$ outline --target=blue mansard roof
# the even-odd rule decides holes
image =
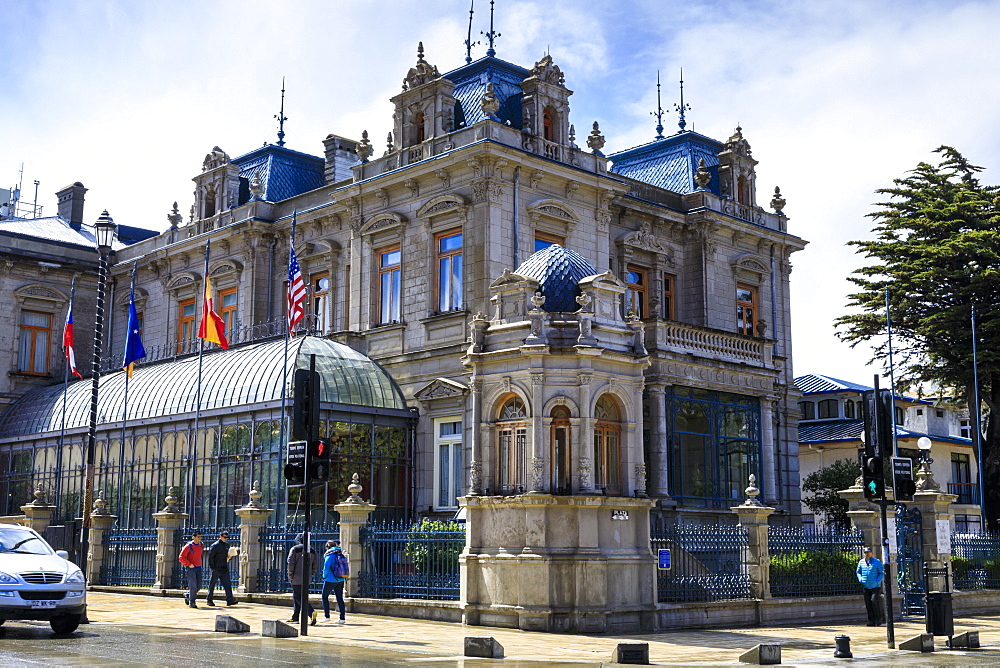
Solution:
[[[281,201],[323,186],[325,161],[321,158],[275,145],[269,144],[232,160],[240,169],[241,185],[239,203],[243,204],[250,199],[249,183],[257,176],[264,188],[264,199],[273,202]]]
[[[454,83],[454,96],[456,100],[455,121],[456,128],[468,126],[485,119],[480,103],[489,82],[494,83],[494,93],[502,104],[496,115],[502,123],[509,123],[513,128],[522,129],[521,99],[523,92],[520,84],[531,75],[530,71],[521,67],[495,57],[488,56],[442,75]]]
[[[536,252],[528,258],[516,269],[514,273],[539,280],[539,290],[546,299],[541,309],[550,312],[576,312],[579,307],[575,299],[580,293],[579,280],[599,273],[590,262],[580,254],[555,244]]]
[[[723,143],[692,131],[683,131],[674,135],[610,155],[612,163],[611,172],[680,194],[689,193],[699,189],[693,177],[698,168],[699,159],[703,159],[712,176],[707,188],[716,195],[720,194],[718,174],[718,155],[724,148]]]

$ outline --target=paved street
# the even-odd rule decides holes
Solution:
[[[265,661],[273,664],[383,666],[415,665],[438,666],[486,666],[497,662],[461,659],[462,643],[465,635],[492,635],[505,647],[505,666],[598,666],[607,660],[617,642],[649,642],[652,663],[671,665],[735,665],[741,653],[760,642],[779,642],[782,646],[783,665],[844,664],[832,658],[835,634],[851,635],[855,661],[871,665],[995,665],[1000,662],[1000,615],[956,621],[956,630],[979,630],[984,650],[964,652],[939,651],[931,655],[887,650],[883,629],[849,624],[672,632],[615,636],[559,635],[362,615],[351,615],[347,626],[321,624],[310,629],[309,639],[268,640],[259,636],[261,619],[286,619],[290,608],[243,603],[233,608],[184,608],[181,599],[91,592],[88,605],[92,622],[71,638],[54,637],[45,623],[6,622],[0,636],[0,662],[4,665],[172,665],[254,665]],[[213,634],[214,615],[227,612],[250,624],[250,635]],[[898,623],[896,636],[898,642],[922,631],[922,623]]]

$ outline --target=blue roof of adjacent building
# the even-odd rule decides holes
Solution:
[[[598,273],[595,267],[579,253],[554,244],[535,253],[528,258],[516,269],[514,273],[539,280],[539,290],[545,298],[542,309],[548,312],[576,312],[579,308],[575,298],[580,295],[579,280]]]
[[[800,443],[824,443],[850,441],[861,441],[863,437],[864,427],[862,420],[822,420],[816,421],[800,422],[798,428],[798,439]],[[895,432],[897,437],[915,439],[926,436],[935,441],[967,445],[971,444],[971,439],[955,436],[935,434],[928,434],[911,430],[895,425]]]
[[[796,387],[805,394],[826,392],[851,391],[856,391],[861,392],[872,389],[872,387],[827,376],[812,374],[796,377],[794,381]]]
[[[231,161],[240,168],[241,185],[239,201],[241,205],[250,199],[249,185],[255,177],[259,179],[264,189],[263,199],[273,202],[281,201],[323,186],[325,163],[324,159],[276,145],[268,144]]]
[[[83,223],[77,227],[61,216],[57,215],[51,217],[27,219],[21,218],[11,218],[0,221],[0,234],[6,234],[72,246],[77,246],[97,252],[93,224]],[[118,225],[116,231],[117,237],[112,249],[119,250],[131,244],[158,235],[155,231],[130,226]]]
[[[454,96],[456,100],[455,117],[455,128],[472,125],[486,118],[480,104],[489,82],[494,84],[494,93],[500,101],[500,108],[496,114],[501,122],[518,129],[522,128],[522,117],[521,100],[523,93],[520,83],[531,74],[529,70],[495,57],[487,56],[442,75],[454,83]]]
[[[716,195],[720,194],[718,171],[718,155],[723,149],[724,143],[692,131],[682,131],[674,135],[607,156],[612,162],[611,172],[680,194],[691,193],[699,188],[693,177],[698,168],[699,159],[703,159],[712,176],[707,188]]]

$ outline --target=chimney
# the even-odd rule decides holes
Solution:
[[[69,221],[71,227],[77,230],[81,229],[83,220],[84,198],[87,189],[81,182],[76,182],[56,192],[58,204],[58,215]]]

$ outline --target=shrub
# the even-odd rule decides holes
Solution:
[[[424,518],[419,524],[410,529],[404,553],[409,557],[419,573],[449,574],[458,572],[458,558],[464,546],[464,526],[458,523]]]
[[[844,584],[856,582],[856,569],[859,557],[845,552],[834,553],[823,551],[804,551],[799,553],[772,555],[770,559],[770,575],[772,580],[782,580],[799,582],[812,580],[817,584]]]

